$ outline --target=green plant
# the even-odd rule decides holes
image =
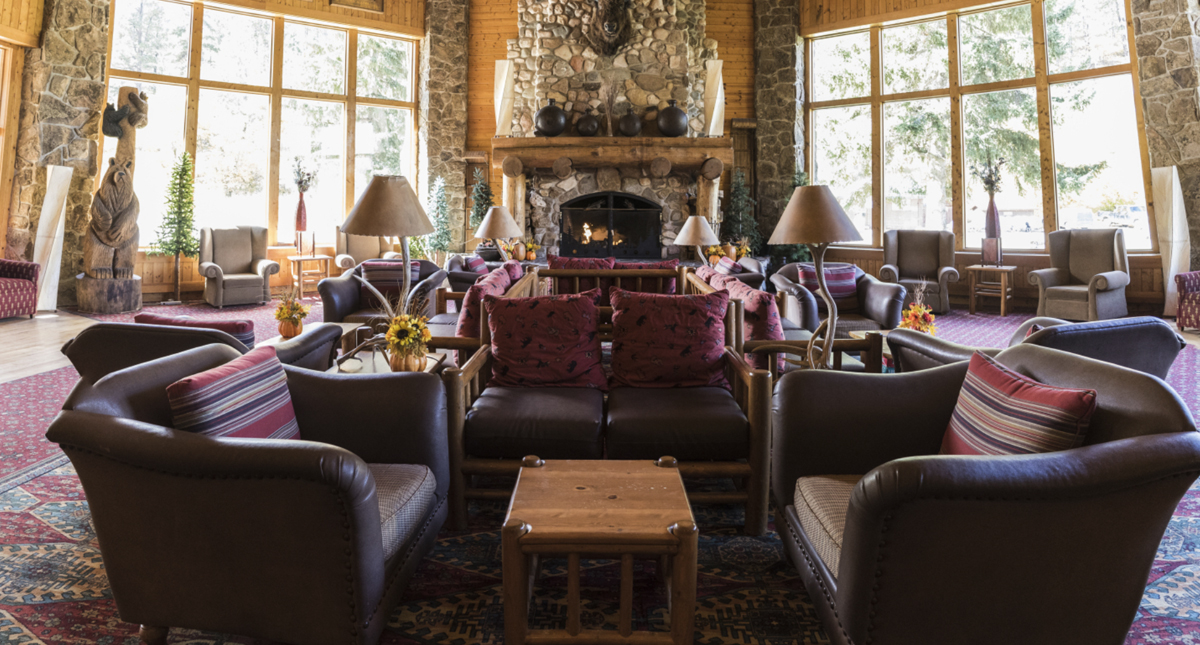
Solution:
[[[472,191],[471,228],[476,229],[481,223],[489,208],[494,205],[493,198],[493,193],[482,168],[476,168],[473,176],[474,182],[474,186]]]
[[[743,240],[751,248],[757,248],[761,241],[761,236],[755,216],[754,207],[756,202],[751,196],[750,191],[747,185],[744,171],[739,169],[734,172],[731,181],[731,192],[722,229],[726,243],[740,244]]]
[[[156,255],[174,255],[175,263],[174,300],[180,302],[180,267],[181,257],[196,257],[199,252],[199,244],[194,219],[193,178],[193,163],[189,154],[184,152],[173,167],[168,187],[166,215],[157,231],[157,237],[149,254]]]
[[[452,233],[450,223],[450,206],[444,178],[438,177],[433,182],[430,193],[433,216],[434,233],[427,237],[429,250],[434,252],[443,253],[449,252],[452,241]]]
[[[793,189],[797,187],[809,185],[809,175],[799,167],[797,167],[794,173],[792,185]]]

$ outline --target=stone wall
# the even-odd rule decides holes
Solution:
[[[463,236],[466,208],[466,163],[463,158],[466,146],[467,120],[467,45],[468,41],[467,12],[470,0],[427,0],[425,8],[426,35],[420,49],[419,128],[418,133],[419,185],[426,204],[430,186],[437,177],[445,178],[450,204],[450,223],[452,228],[454,248],[460,249],[465,241]]]
[[[59,165],[74,168],[68,199],[58,303],[62,306],[75,303],[75,275],[82,270],[82,243],[88,224],[93,184],[101,166],[98,156],[100,122],[106,94],[105,65],[110,3],[106,0],[47,0],[41,48],[26,50],[22,84],[14,185],[5,257],[31,260],[38,221],[46,189],[46,166]]]
[[[1200,8],[1194,0],[1133,0],[1132,5],[1141,90],[1151,167],[1177,166],[1184,194],[1190,228],[1192,269],[1200,268],[1200,63],[1196,60],[1200,52]]]
[[[804,138],[803,103],[802,64],[797,3],[792,0],[755,0],[755,35],[756,69],[755,83],[756,151],[755,177],[757,192],[759,225],[764,238],[769,237],[791,194],[795,168],[802,165]]]

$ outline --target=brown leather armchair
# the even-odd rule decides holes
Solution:
[[[487,272],[479,273],[472,271],[466,266],[466,258],[460,255],[454,254],[447,258],[445,269],[447,273],[451,291],[458,292],[465,292],[479,280],[487,274]]]
[[[1043,383],[1096,389],[1098,403],[1084,447],[1047,454],[1011,456],[941,456],[937,454],[965,377],[967,362],[909,374],[867,375],[812,370],[789,373],[780,379],[773,403],[773,483],[779,532],[833,643],[842,645],[870,643],[1008,645],[1121,644],[1135,617],[1159,542],[1180,499],[1200,473],[1200,439],[1190,413],[1177,394],[1153,376],[1030,344],[1002,351],[998,361]],[[871,405],[860,405],[863,392],[870,392]]]
[[[69,455],[84,488],[120,619],[142,625],[143,643],[165,644],[168,627],[209,630],[301,645],[376,644],[391,611],[424,555],[431,550],[447,512],[446,403],[441,381],[428,373],[333,375],[284,366],[303,441],[215,438],[174,430],[165,387],[178,379],[222,364],[240,355],[229,346],[209,345],[112,373],[75,397],[51,425],[46,435]]]
[[[1078,323],[1047,317],[1035,317],[1020,325],[1010,340],[1009,347],[1024,344],[1043,346],[1137,370],[1165,379],[1172,365],[1187,343],[1164,321],[1153,316]],[[995,356],[1001,349],[965,346],[912,330],[898,329],[891,332],[887,339],[898,372],[910,372],[968,360],[977,350]],[[1039,325],[1042,329],[1029,334],[1032,325]]]
[[[373,308],[364,303],[361,296],[362,284],[354,275],[362,276],[362,268],[361,264],[338,277],[322,279],[318,284],[318,291],[322,300],[325,322],[357,322],[366,325],[375,325],[386,322],[386,317],[381,308]],[[418,278],[412,283],[406,307],[425,298],[425,308],[417,313],[431,319],[436,314],[435,307],[436,291],[446,279],[446,273],[435,264],[426,260],[416,260],[421,264]]]
[[[1028,282],[1039,289],[1038,315],[1073,320],[1088,321],[1118,318],[1128,315],[1125,288],[1130,282],[1129,267],[1123,231],[1119,229],[1095,229],[1091,230],[1060,230],[1049,234],[1051,268],[1028,272]]]
[[[899,325],[907,292],[903,285],[882,282],[856,267],[858,309],[849,310],[838,307],[837,338],[848,338],[851,331],[868,331],[891,330]],[[818,308],[817,297],[800,283],[800,263],[792,263],[783,266],[770,278],[779,293],[783,294],[781,311],[785,332],[801,330],[815,332],[822,318]]]
[[[763,270],[762,262],[753,257],[746,256],[738,259],[738,264],[743,268],[742,272],[730,276],[747,285],[755,289],[761,289],[766,281],[766,277]]]
[[[880,271],[880,278],[883,282],[898,283],[904,286],[907,292],[903,306],[907,307],[913,300],[917,289],[924,280],[925,286],[926,303],[934,313],[941,314],[949,311],[949,283],[958,281],[960,275],[954,265],[955,237],[953,232],[917,230],[893,230],[884,232],[884,265]]]
[[[394,251],[392,243],[385,237],[380,237],[349,235],[341,231],[341,227],[337,225],[335,232],[335,248],[336,254],[334,262],[343,273],[370,259],[402,259],[402,254]]]
[[[264,227],[239,226],[225,229],[202,228],[200,232],[199,255],[199,269],[205,279],[204,298],[211,306],[219,308],[229,305],[250,304],[259,304],[271,301],[270,277],[280,271],[279,263],[267,258],[267,231]]]

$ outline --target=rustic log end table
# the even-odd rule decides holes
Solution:
[[[698,532],[675,460],[666,456],[656,461],[558,460],[544,461],[532,455],[524,458],[502,532],[505,645],[581,642],[592,644],[637,643],[641,645],[683,645],[693,643],[696,594]],[[580,562],[584,555],[618,559],[622,562],[618,630],[581,629]],[[566,629],[529,629],[529,605],[539,556],[564,556],[568,559],[567,614]],[[632,631],[634,558],[658,560],[658,573],[668,587],[670,632]]]

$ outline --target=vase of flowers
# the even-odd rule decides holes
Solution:
[[[526,254],[524,258],[528,261],[532,262],[537,260],[537,251],[541,249],[541,245],[531,241],[525,243]]]
[[[294,180],[299,194],[295,220],[296,242],[298,252],[302,253],[300,233],[306,231],[307,225],[306,209],[304,195],[316,181],[316,170],[310,171],[304,168],[300,157],[296,156],[294,166]]]
[[[422,371],[426,364],[426,346],[432,336],[424,317],[405,313],[391,319],[385,337],[389,354],[389,364],[393,372],[414,371]]]
[[[751,249],[748,238],[741,238],[737,243],[737,255],[736,260],[738,260],[751,254]]]
[[[989,202],[985,216],[985,235],[982,245],[982,265],[999,266],[1003,263],[999,214],[994,197],[995,193],[1000,191],[1001,175],[1001,168],[1005,161],[1002,157],[993,162],[989,151],[986,162],[982,166],[976,165],[971,167],[972,175],[980,181],[989,196]]]
[[[926,284],[923,280],[914,291],[914,299],[907,309],[903,313],[899,328],[914,330],[936,336],[936,318],[931,309],[924,301]]]
[[[707,257],[710,265],[715,267],[719,262],[721,258],[725,256],[725,251],[722,245],[712,245],[705,248],[705,254]]]
[[[294,292],[290,290],[282,295],[280,301],[275,310],[275,318],[279,323],[278,329],[281,336],[287,340],[301,334],[303,327],[303,319],[308,315],[310,307],[301,303],[296,297]]]

